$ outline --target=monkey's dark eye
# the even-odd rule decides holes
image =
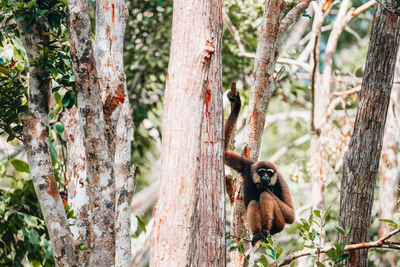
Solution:
[[[267,170],[267,174],[270,178],[271,177],[276,173],[272,170]]]

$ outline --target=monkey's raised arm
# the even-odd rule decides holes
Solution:
[[[232,92],[228,92],[227,96],[229,100],[233,105],[231,112],[226,122],[225,129],[225,164],[237,171],[242,172],[245,168],[249,168],[255,162],[242,156],[230,150],[229,149],[229,143],[236,126],[237,119],[241,108],[241,102],[240,97],[238,91],[234,96]]]

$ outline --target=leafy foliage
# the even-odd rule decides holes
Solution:
[[[20,77],[23,70],[16,61],[7,64],[0,58],[0,135],[6,133],[8,136],[8,142],[15,138],[22,139],[22,130],[21,119],[23,114],[27,112],[27,104],[25,95],[26,91],[26,87],[24,84],[24,80]]]
[[[29,169],[26,162],[14,159],[11,162],[17,172],[18,177],[11,176],[6,173],[10,165],[10,161],[4,161],[0,163],[0,177],[3,177],[0,183],[0,266],[24,266],[24,262],[29,262],[35,266],[54,266],[53,254],[48,235],[40,208],[39,203],[34,190],[32,180],[19,177],[25,177],[24,173],[29,173]]]
[[[170,43],[170,26],[172,22],[172,0],[167,0],[151,1],[148,0],[144,1],[131,1],[129,5],[130,15],[130,19],[127,24],[125,46],[125,70],[127,77],[127,85],[130,96],[130,101],[133,112],[134,132],[134,141],[132,144],[132,150],[134,154],[132,160],[137,164],[146,164],[147,161],[145,157],[147,153],[154,145],[154,138],[161,135],[159,120],[160,115],[159,111],[162,97],[164,93],[168,63],[168,59]],[[145,127],[143,121],[152,121]]]
[[[266,243],[261,242],[261,245],[266,248],[266,254],[269,258],[273,260],[273,266],[275,267],[279,266],[278,263],[278,261],[280,258],[284,249],[282,248],[284,247],[278,247],[279,243],[275,241],[271,238],[268,238]],[[266,255],[261,255],[259,261],[262,266],[266,266],[267,267],[269,266],[269,264],[265,256]]]

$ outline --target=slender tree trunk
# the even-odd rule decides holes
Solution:
[[[398,46],[400,37],[399,32],[400,22],[397,15],[389,12],[378,3],[375,10],[367,59],[361,91],[361,95],[356,118],[354,130],[349,147],[345,155],[341,190],[340,211],[340,226],[344,228],[351,227],[350,232],[346,238],[349,244],[368,241],[372,206],[382,144],[384,129],[392,84]],[[350,252],[350,257],[346,262],[346,266],[367,266],[368,249],[364,249]]]
[[[81,127],[79,123],[79,116],[77,107],[74,107],[65,113],[62,119],[64,127],[64,133],[67,143],[67,159],[68,193],[68,202],[74,211],[74,216],[77,218],[72,221],[71,230],[72,234],[78,239],[80,243],[88,243],[90,222],[88,214],[90,202],[88,189],[89,187],[89,182],[87,172],[86,156]],[[87,250],[81,252],[79,256],[79,263],[82,265],[88,262],[89,256],[89,251]]]
[[[210,218],[196,218],[204,214],[196,213],[200,195],[199,189],[201,174],[202,137],[202,125],[208,120],[203,118],[204,105],[213,104],[211,100],[213,92],[217,98],[220,93],[211,91],[209,75],[216,75],[210,72],[210,61],[214,57],[216,34],[218,30],[211,27],[216,25],[214,16],[220,13],[211,10],[221,8],[221,1],[193,1],[175,0],[173,8],[172,40],[164,101],[161,172],[159,196],[154,212],[154,222],[150,266],[191,266],[195,237],[198,233],[196,223]],[[203,190],[211,190],[202,194],[214,195],[213,190],[224,190],[208,185]],[[217,116],[208,122],[212,124],[219,120]],[[215,161],[223,161],[222,153]],[[212,260],[207,258],[206,263]],[[207,92],[212,95],[207,97]],[[218,142],[214,146],[218,147]],[[214,140],[219,142],[223,140]]]
[[[400,110],[400,84],[393,84],[386,125],[384,135],[382,150],[380,168],[379,205],[379,218],[384,219],[393,219],[393,214],[397,211],[399,174],[397,158],[398,151],[397,147],[399,142],[398,126],[400,122],[399,118]],[[396,262],[396,255],[393,251],[388,251],[380,256],[383,266],[395,266]],[[380,222],[379,236],[381,237],[394,229],[385,222]],[[400,58],[398,54],[396,68],[394,76],[394,81],[399,81],[400,77]],[[394,242],[395,238],[394,237],[389,240]]]
[[[49,36],[43,33],[49,32],[44,18],[37,17],[32,28],[28,28],[28,23],[26,19],[16,19],[19,31],[30,63],[29,72],[29,110],[27,115],[23,117],[24,131],[24,139],[30,170],[35,191],[39,200],[41,208],[49,234],[54,254],[55,262],[57,266],[78,266],[76,252],[73,238],[69,230],[67,218],[59,192],[57,182],[55,178],[49,150],[49,101],[51,92],[50,89],[49,74],[46,70],[46,55],[42,53],[41,46],[49,42]],[[42,64],[32,64],[37,58],[42,58]]]
[[[225,266],[225,259],[226,255],[225,246],[225,199],[224,164],[222,160],[224,156],[223,133],[223,114],[222,91],[222,11],[223,1],[214,1],[210,11],[212,36],[215,36],[214,41],[215,51],[211,59],[209,74],[209,81],[206,89],[205,102],[203,109],[203,119],[201,137],[201,164],[199,174],[199,182],[198,187],[199,197],[196,208],[195,227],[195,233],[192,253],[192,266]]]

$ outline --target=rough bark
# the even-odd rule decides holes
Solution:
[[[379,3],[375,11],[367,59],[361,91],[360,101],[357,113],[354,130],[349,147],[345,155],[341,190],[340,211],[340,226],[344,228],[352,226],[346,240],[351,244],[368,241],[372,206],[382,144],[383,135],[393,78],[394,68],[396,61],[396,56],[400,37],[399,32],[400,25],[398,16],[383,9]],[[346,266],[367,266],[368,249],[350,252],[350,257],[346,262]]]
[[[225,266],[225,204],[224,165],[223,158],[224,154],[223,137],[223,115],[222,92],[222,59],[221,55],[222,45],[222,9],[223,1],[217,0],[209,7],[211,36],[215,36],[214,41],[215,51],[210,63],[209,80],[206,90],[205,101],[203,108],[203,118],[201,138],[201,154],[200,158],[201,164],[199,174],[199,182],[197,190],[199,193],[199,197],[196,208],[196,216],[194,220],[195,229],[195,233],[191,254],[193,266]]]
[[[398,130],[400,107],[400,84],[393,84],[391,96],[384,135],[379,174],[380,172],[379,201],[379,218],[384,219],[393,219],[393,215],[397,210],[399,175],[397,157],[398,151],[397,147],[399,140]],[[381,261],[384,266],[395,266],[396,262],[396,253],[389,251],[381,255]],[[393,229],[385,222],[380,222],[379,237],[383,236]],[[394,80],[397,81],[400,79],[400,58],[398,54],[396,68],[394,76]],[[395,241],[394,236],[388,241]]]
[[[213,31],[210,24],[213,19],[209,11],[214,5],[220,6],[220,1],[192,1],[176,0],[173,7],[172,39],[164,102],[161,171],[159,197],[154,212],[154,220],[150,266],[187,266],[191,264],[194,239],[197,219],[195,214],[197,203],[199,199],[199,183],[203,114],[209,80],[210,59],[215,51]]]
[[[102,0],[97,2],[96,11],[96,23],[95,46],[94,53],[96,62],[97,72],[100,82],[100,92],[102,99],[107,136],[108,146],[110,154],[114,159],[113,167],[114,171],[116,188],[116,216],[115,221],[116,241],[115,239],[116,249],[115,262],[116,266],[129,266],[131,237],[130,236],[130,204],[133,194],[136,172],[134,167],[131,175],[130,163],[131,147],[130,142],[130,138],[132,134],[132,123],[130,115],[129,99],[126,84],[126,78],[123,65],[123,53],[124,37],[127,15],[127,8],[124,0],[118,0],[106,1]]]
[[[35,21],[33,26],[28,31],[28,22],[24,19],[16,19],[25,49],[27,53],[30,64],[29,71],[29,110],[27,115],[23,117],[24,131],[24,141],[26,148],[27,156],[35,191],[39,201],[49,234],[54,254],[55,262],[57,266],[78,266],[73,237],[69,230],[67,218],[59,192],[58,185],[55,179],[49,148],[49,98],[51,93],[49,85],[45,85],[45,80],[49,78],[44,66],[46,63],[45,58],[43,65],[39,64],[33,64],[33,62],[43,56],[40,51],[41,45],[49,42],[49,37],[44,33],[48,32],[48,28],[43,18],[39,17]]]
[[[87,174],[86,157],[81,128],[79,122],[78,108],[74,107],[65,113],[62,119],[63,124],[65,129],[64,133],[67,143],[67,152],[68,188],[68,202],[74,211],[74,216],[77,218],[72,221],[71,232],[79,243],[88,243],[89,229],[90,223],[88,214],[90,202],[88,189],[89,183]],[[81,251],[79,261],[81,265],[88,262],[89,251]]]
[[[96,62],[96,68],[100,83],[100,92],[104,108],[104,117],[106,122],[107,138],[109,145],[110,156],[116,152],[115,141],[116,129],[120,114],[123,102],[127,94],[126,85],[126,79],[123,67],[123,56],[124,34],[127,16],[127,8],[124,0],[114,0],[110,1],[104,0],[98,0],[96,7],[96,28],[94,50],[94,54]]]
[[[90,20],[88,7],[89,2],[81,0],[70,0],[68,2],[70,17],[71,53],[73,60],[73,69],[76,81],[77,97],[80,120],[87,161],[87,173],[89,182],[90,202],[90,234],[89,239],[90,257],[89,264],[92,266],[99,265],[110,266],[114,265],[115,249],[115,187],[112,156],[109,150],[109,144],[106,138],[106,128],[105,117],[103,113],[103,107],[100,96],[100,85],[96,69],[96,64],[93,54]]]
[[[116,133],[114,166],[116,189],[116,225],[115,229],[116,233],[116,237],[115,241],[116,245],[115,266],[129,266],[131,248],[131,233],[130,229],[131,221],[131,203],[135,186],[137,170],[136,166],[131,169],[130,164],[131,147],[132,125],[130,107],[128,98],[126,98],[122,108],[117,126]]]

